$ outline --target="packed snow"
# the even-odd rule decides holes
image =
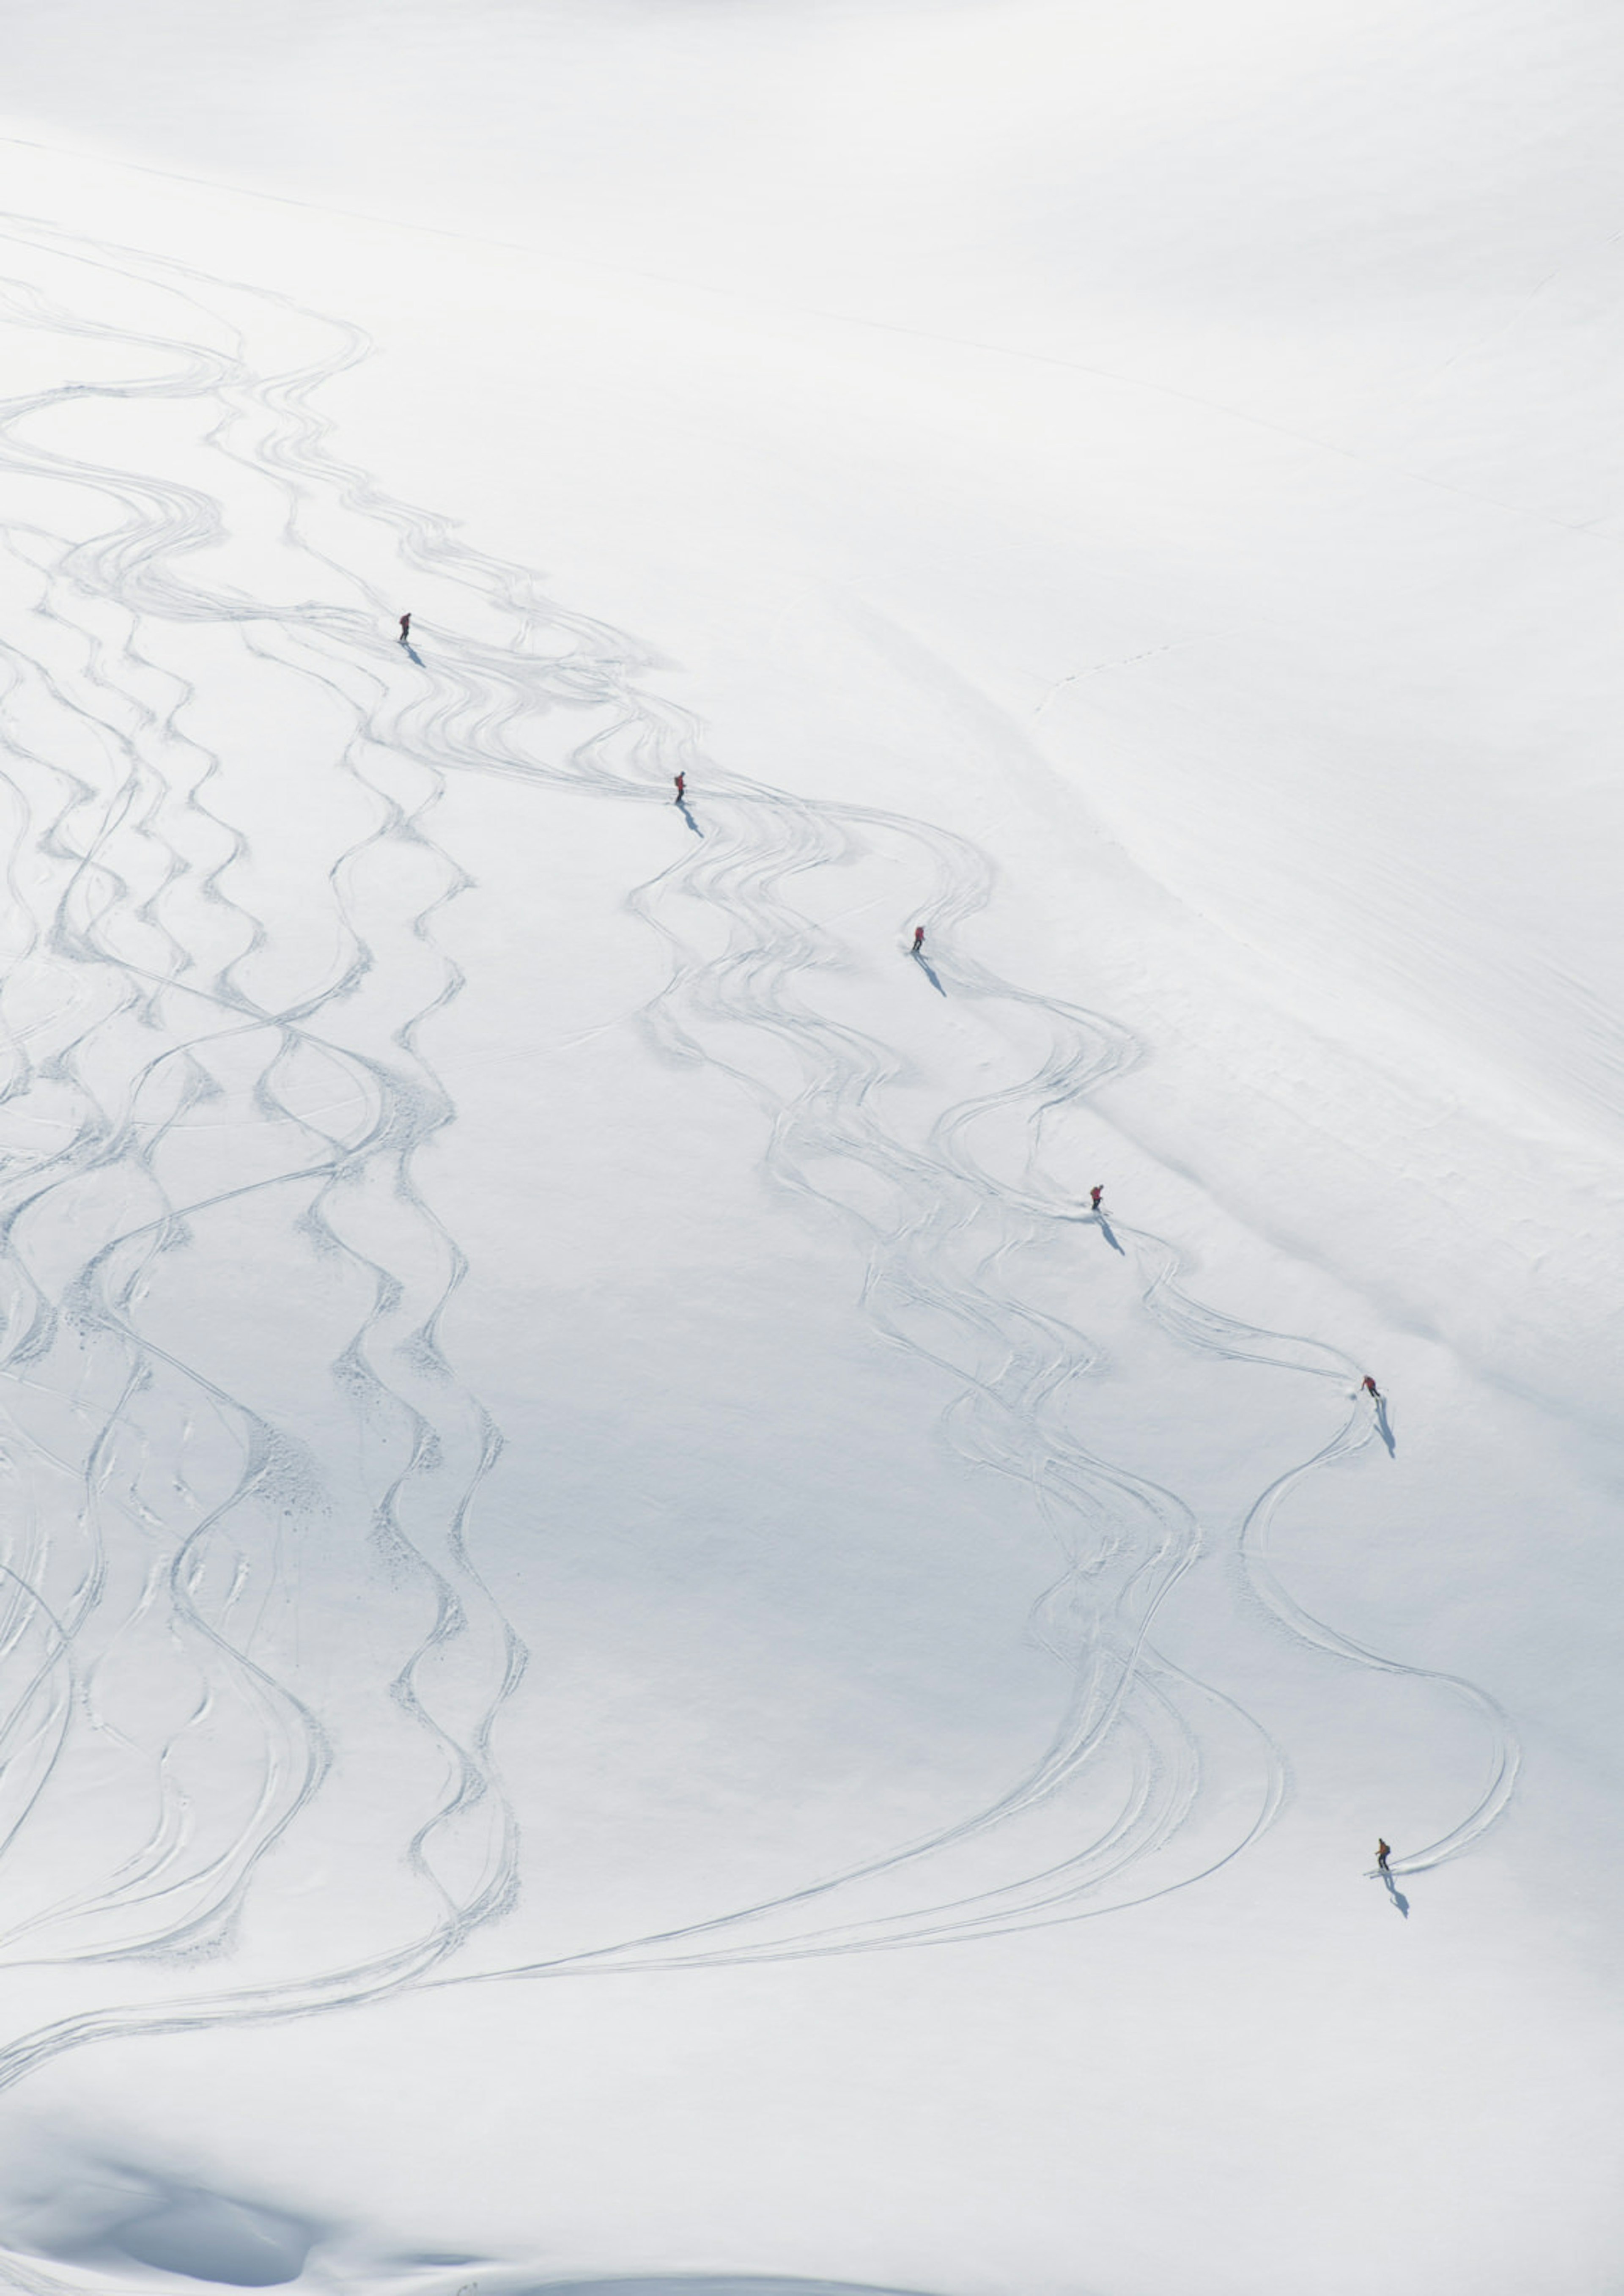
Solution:
[[[1618,195],[1617,25],[1584,7],[1097,9],[1079,0],[662,0],[230,11],[68,0],[13,27],[0,144],[0,2270],[34,2295],[216,2285],[570,2296],[1607,2296],[1619,2284],[1619,1301],[1624,1294],[1624,939],[1617,925]]]

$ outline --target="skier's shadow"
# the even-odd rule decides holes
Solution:
[[[1377,1431],[1390,1456],[1396,1456],[1396,1441],[1389,1422],[1387,1403],[1385,1398],[1377,1399],[1375,1416],[1375,1421]]]
[[[422,658],[409,641],[402,638],[398,643],[408,659],[416,666],[421,668],[424,666]]]
[[[1093,1215],[1104,1238],[1112,1250],[1118,1252],[1120,1256],[1126,1256],[1125,1250],[1113,1232],[1106,1215],[1101,1211]]]
[[[705,833],[692,814],[685,798],[678,798],[675,802],[686,824],[695,836],[702,840]]]
[[[946,997],[947,993],[938,974],[922,951],[917,949],[910,952],[914,959],[937,992]]]
[[[1402,1917],[1408,1919],[1410,1909],[1409,1900],[1399,1891],[1390,1873],[1384,1872],[1382,1876],[1390,1900]]]

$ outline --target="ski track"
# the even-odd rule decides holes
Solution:
[[[1237,1855],[1273,1821],[1288,1791],[1286,1755],[1232,1698],[1172,1667],[1151,1639],[1157,1611],[1202,1552],[1202,1530],[1180,1498],[1088,1450],[1067,1406],[1095,1356],[1084,1332],[1023,1300],[1012,1261],[1060,1223],[1088,1218],[1041,1164],[1046,1115],[1098,1090],[1137,1055],[1115,1022],[997,980],[955,937],[989,896],[988,864],[964,840],[890,812],[810,800],[701,760],[695,721],[642,684],[651,661],[631,638],[550,603],[526,570],[487,557],[335,455],[313,394],[369,350],[362,332],[267,292],[12,217],[4,229],[20,276],[0,285],[0,316],[157,371],[38,390],[0,405],[0,467],[27,492],[116,522],[84,537],[19,518],[0,533],[9,636],[0,651],[9,902],[0,945],[0,1286],[4,1470],[15,1494],[0,1555],[0,1844],[10,1872],[77,1773],[124,1777],[148,1819],[111,1868],[25,1913],[0,1938],[5,1962],[204,1961],[230,1950],[258,1868],[329,1784],[336,1749],[318,1706],[250,1649],[268,1614],[299,1601],[300,1555],[332,1541],[395,1588],[390,1698],[439,1783],[398,1847],[416,1916],[345,1965],[91,2010],[48,2023],[0,2049],[0,2087],[83,2042],[314,2013],[423,1985],[915,1947],[1076,1919],[1185,1887]],[[1048,1746],[994,1802],[882,1857],[713,1918],[494,1972],[440,1967],[517,1893],[520,1845],[492,1746],[525,1656],[470,1554],[468,1517],[500,1438],[443,1356],[438,1327],[466,1262],[414,1179],[415,1152],[455,1114],[418,1040],[463,983],[434,939],[434,917],[467,882],[430,832],[448,775],[477,771],[668,807],[672,775],[703,766],[703,817],[670,865],[629,898],[669,961],[645,1024],[666,1056],[731,1077],[764,1111],[775,1185],[852,1225],[868,1257],[864,1298],[879,1333],[951,1383],[945,1430],[964,1461],[1032,1491],[1054,1529],[1062,1564],[1032,1622],[1072,1685]],[[279,930],[245,895],[253,843],[228,817],[197,682],[164,660],[168,631],[233,630],[253,674],[307,693],[338,727],[335,767],[367,827],[332,857],[324,877],[335,949],[324,982],[282,1004],[254,992]],[[367,1305],[329,1369],[369,1447],[364,1525],[298,1432],[163,1345],[141,1312],[176,1255],[207,1256],[213,1214],[280,1204],[287,1249],[332,1267]],[[887,1105],[905,1056],[818,1008],[810,992],[830,945],[794,902],[808,873],[895,853],[931,940],[931,980],[951,997],[1047,1042],[1035,1071],[944,1111],[915,1138]],[[1256,1329],[1192,1298],[1169,1243],[1120,1224],[1144,1312],[1183,1347],[1305,1382],[1305,1420],[1341,1422],[1252,1504],[1239,1538],[1251,1587],[1289,1633],[1333,1660],[1415,1677],[1467,1702],[1486,1726],[1487,1786],[1467,1816],[1392,1871],[1418,1873],[1470,1848],[1507,1804],[1518,1760],[1506,1716],[1475,1685],[1367,1651],[1298,1605],[1269,1561],[1269,1530],[1288,1496],[1373,1436],[1350,1360],[1325,1342]],[[185,563],[229,541],[223,504],[188,484],[79,460],[24,436],[30,419],[81,399],[196,403],[209,419],[202,448],[281,501],[280,550],[323,594],[275,605]],[[466,594],[472,620],[510,627],[506,642],[434,630],[428,660],[388,637],[391,603],[312,532],[346,521],[388,538],[398,562]],[[1123,1773],[1117,1809],[1062,1859],[1028,1869],[1018,1822],[1108,1759]],[[255,1126],[255,1176],[198,1193],[179,1152],[189,1117],[222,1103]],[[1251,1818],[1182,1854],[1218,1745],[1249,1767]],[[1008,1879],[957,1894],[931,1862],[996,1833],[1010,1841]],[[185,1698],[153,1716],[119,1688],[126,1660],[162,1648]],[[1014,1119],[1027,1146],[1014,1175],[976,1151],[977,1128]],[[557,763],[541,755],[539,720],[557,709],[595,720]],[[154,313],[152,332],[86,314],[111,286]],[[242,1756],[229,1781],[198,1772],[203,1733],[227,1730]],[[682,922],[695,903],[728,929],[721,956],[698,955]],[[386,851],[436,881],[389,906]],[[901,1908],[852,1912],[853,1892],[885,1880]],[[94,1247],[63,1260],[66,1224]]]

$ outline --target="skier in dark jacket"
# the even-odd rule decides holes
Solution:
[[[1379,1837],[1376,1854],[1378,1869],[1385,1875],[1389,1871],[1390,1846]]]

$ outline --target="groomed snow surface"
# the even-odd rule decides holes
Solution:
[[[291,7],[271,18],[67,1],[20,30],[0,158],[0,2266],[27,2292],[237,2286],[570,2296],[1616,2296],[1620,2282],[1617,1953],[1624,938],[1617,926],[1618,204],[1617,27],[1583,9],[951,5]]]

